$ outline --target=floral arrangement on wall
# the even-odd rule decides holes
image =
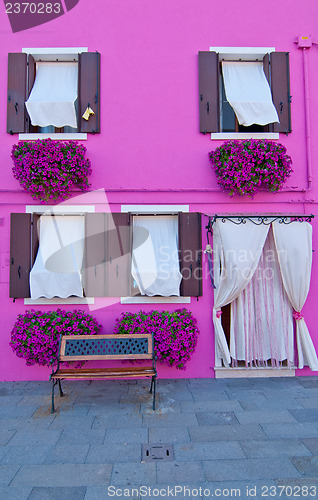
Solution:
[[[186,363],[190,360],[191,356],[195,349],[199,332],[196,319],[193,317],[191,312],[185,309],[180,309],[173,312],[163,311],[151,311],[149,314],[142,311],[135,313],[128,312],[123,314],[116,321],[114,333],[119,334],[145,334],[154,333],[154,347],[158,362],[168,364],[168,366],[174,366],[178,369],[185,369]]]
[[[59,346],[59,340],[60,334],[81,335],[92,335],[97,334],[100,330],[101,326],[94,317],[80,310],[66,311],[58,309],[59,310],[44,313],[40,311],[28,310],[23,314],[19,314],[12,330],[10,345],[12,349],[18,357],[26,359],[26,365],[32,365],[37,364],[41,366],[49,366],[52,360],[57,358]]]
[[[219,186],[225,191],[228,191],[231,196],[235,194],[253,196],[262,188],[272,192],[277,192],[292,173],[292,161],[290,156],[286,154],[286,149],[282,144],[268,140],[250,140],[232,140],[224,142],[222,145],[209,153],[209,158],[213,168],[217,176]]]
[[[15,178],[17,179],[24,190],[31,194],[32,198],[41,201],[42,203],[67,199],[70,196],[72,188],[76,187],[84,191],[88,189],[90,185],[87,178],[92,172],[90,160],[85,158],[86,148],[75,141],[68,141],[64,142],[47,139],[33,141],[20,141],[13,146],[11,155],[14,165],[12,170]]]

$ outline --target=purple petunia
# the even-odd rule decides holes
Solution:
[[[212,167],[215,171],[218,179],[219,186],[225,191],[230,191],[231,197],[235,194],[253,196],[258,192],[260,187],[266,187],[270,192],[277,192],[293,171],[291,167],[292,163],[290,156],[286,154],[286,149],[282,144],[267,140],[255,140],[251,139],[242,141],[235,140],[227,141],[213,151],[209,153],[209,157]]]

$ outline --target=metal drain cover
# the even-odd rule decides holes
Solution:
[[[151,444],[143,444],[142,447],[142,461],[173,461],[173,452],[172,445],[167,445],[157,444],[159,445]]]

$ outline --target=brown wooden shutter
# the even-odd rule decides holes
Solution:
[[[291,133],[291,115],[290,104],[291,100],[290,91],[289,60],[289,52],[272,52],[270,56],[271,88],[273,100],[280,122],[274,124],[274,132],[287,133]]]
[[[219,95],[219,77],[220,73],[219,64],[219,57],[218,53],[210,51],[205,51],[203,52],[199,52],[199,92],[200,126],[200,132],[204,133],[219,132],[220,128],[219,122],[220,122],[219,116],[220,112]]]
[[[78,67],[79,71],[78,78],[78,131],[86,133],[100,133],[100,53],[96,52],[84,52],[79,54]],[[88,106],[92,108],[95,114],[90,116],[88,121],[82,118],[82,116]]]
[[[130,213],[111,213],[113,214],[106,214],[107,225],[106,242],[107,253],[106,276],[107,296],[115,297],[130,296],[131,274],[131,254],[132,248],[131,243],[132,239],[130,229]]]
[[[87,213],[85,216],[85,232],[84,255],[84,270],[83,274],[84,278],[84,292],[86,297],[99,297],[106,296],[106,252],[105,229],[105,213]]]
[[[183,277],[180,290],[182,296],[202,296],[202,247],[201,224],[201,213],[179,213],[179,242],[180,264],[180,270]]]
[[[28,67],[27,88],[27,99],[29,97],[35,81],[36,73],[36,65],[34,57],[30,54],[28,54],[28,64],[27,62]],[[30,118],[26,109],[26,131],[31,132],[38,132],[38,127],[36,126],[32,126]]]
[[[26,81],[27,59],[27,55],[24,53],[8,53],[8,84],[7,107],[7,132],[11,134],[22,133],[25,131],[26,123],[25,117],[26,113],[25,109],[26,91]]]
[[[9,296],[12,298],[21,298],[30,297],[29,280],[29,275],[31,268],[31,214],[23,213],[11,213],[10,238],[10,291]]]
[[[126,213],[87,213],[85,217],[84,283],[85,297],[104,297],[108,296],[115,297],[126,296],[130,294],[131,254],[130,214]]]

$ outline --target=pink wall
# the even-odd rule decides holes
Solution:
[[[156,2],[145,0],[80,0],[79,4],[67,14],[46,24],[13,35],[3,7],[0,13],[0,63],[2,68],[7,68],[7,52],[20,52],[23,47],[66,47],[87,46],[90,51],[98,50],[101,54],[101,134],[89,137],[85,144],[93,166],[92,189],[104,188],[113,210],[120,210],[120,203],[189,204],[191,211],[200,211],[207,214],[235,212],[268,212],[317,213],[318,163],[317,127],[314,122],[318,111],[318,45],[308,51],[310,103],[310,118],[312,129],[313,186],[310,192],[303,192],[307,185],[303,71],[301,53],[294,41],[298,35],[310,35],[318,43],[317,8],[312,0],[297,2],[289,0],[258,2],[254,0],[218,2],[210,0],[163,0]],[[292,134],[279,137],[292,157],[294,172],[287,184],[290,190],[276,195],[261,193],[252,200],[228,197],[218,191],[216,181],[208,160],[208,152],[221,144],[199,133],[198,117],[198,71],[197,54],[199,50],[209,50],[209,46],[273,46],[277,51],[290,51],[291,93],[293,97],[292,110]],[[0,339],[0,378],[7,380],[47,379],[48,369],[27,366],[12,353],[9,345],[10,331],[17,315],[26,309],[21,298],[14,303],[8,297],[7,268],[5,261],[9,248],[9,213],[25,211],[25,205],[34,203],[28,195],[22,192],[11,171],[10,149],[19,138],[5,133],[5,118],[7,73],[4,69],[0,75],[0,98],[3,124],[0,128],[0,154],[1,164],[0,207],[1,263],[0,292],[2,308],[2,329]],[[214,355],[214,334],[211,320],[212,290],[206,279],[201,300],[193,299],[189,307],[198,320],[201,333],[197,350],[185,373],[162,367],[158,374],[163,377],[213,377]],[[304,311],[309,329],[318,351],[317,317],[315,313],[318,295],[317,262],[313,253],[313,269],[311,289]],[[94,315],[104,324],[103,332],[110,332],[121,311],[149,310],[160,306],[125,305],[115,304],[95,311]],[[317,245],[317,221],[313,220],[315,249]],[[164,309],[176,309],[174,305],[165,305]],[[310,374],[309,370],[302,370],[300,374]],[[44,311],[53,307],[41,306]]]

